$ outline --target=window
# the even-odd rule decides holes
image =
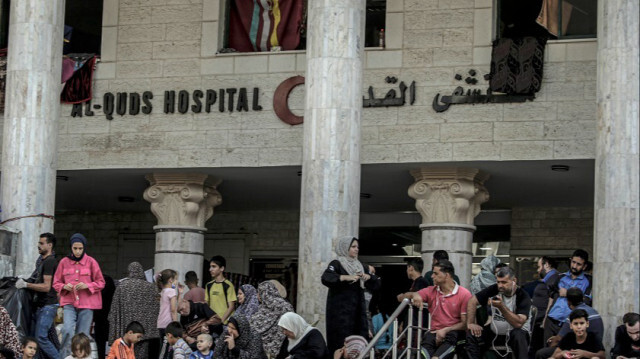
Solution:
[[[256,1],[226,0],[225,8],[226,12],[225,17],[224,42],[220,52],[253,52],[299,50],[306,50],[307,12],[307,0],[262,0]],[[377,47],[381,45],[380,38],[385,26],[386,6],[386,0],[367,0],[365,35],[365,47]]]
[[[552,39],[591,38],[596,37],[597,23],[597,0],[535,0],[531,1],[513,0],[498,0],[498,37],[547,36]]]
[[[92,53],[99,54],[101,46],[102,26],[103,0],[66,0],[65,9],[65,38],[68,38],[69,29],[71,32],[70,42],[65,41],[64,54],[71,53]],[[9,15],[10,7],[10,0],[0,0],[0,49],[8,48]]]

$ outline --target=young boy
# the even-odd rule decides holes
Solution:
[[[193,271],[188,271],[185,275],[185,285],[189,288],[188,292],[184,296],[184,300],[190,300],[194,302],[200,303],[205,301],[205,293],[204,288],[198,287],[198,281],[197,274]]]
[[[113,345],[112,345],[109,353],[107,359],[135,359],[134,350],[134,344],[139,342],[143,337],[145,332],[143,326],[138,321],[131,321],[125,329],[125,335],[121,338],[115,340]]]
[[[221,317],[223,323],[226,324],[229,318],[233,313],[235,308],[236,296],[236,291],[232,283],[224,277],[224,272],[226,264],[226,260],[223,256],[216,255],[211,258],[210,263],[210,273],[213,279],[206,285],[205,292],[205,300],[212,310]]]
[[[165,330],[165,335],[167,343],[172,347],[173,353],[173,359],[188,359],[192,351],[188,344],[182,339],[184,332],[182,325],[178,322],[175,321],[168,324]]]
[[[602,342],[598,340],[594,333],[587,332],[587,328],[589,327],[588,314],[584,309],[575,309],[569,314],[570,326],[572,331],[564,336],[559,343],[553,355],[554,359],[571,358],[596,358],[605,359],[605,352]]]
[[[35,338],[31,337],[25,337],[22,342],[22,348],[23,354],[22,359],[33,359],[35,356],[37,352],[38,346],[37,341]]]
[[[190,355],[189,359],[213,359],[213,352],[211,348],[213,344],[213,339],[211,335],[207,334],[200,334],[197,338],[197,345],[198,351],[194,352]]]

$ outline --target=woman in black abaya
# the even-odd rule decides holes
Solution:
[[[368,268],[361,263],[357,258],[359,250],[358,239],[354,237],[343,237],[338,242],[335,251],[339,257],[330,263],[322,276],[322,283],[329,288],[326,307],[326,317],[327,343],[330,353],[343,347],[345,338],[352,335],[368,336],[368,324],[366,314],[367,309],[364,296],[365,287],[370,290],[377,290],[380,286],[380,281],[378,277],[369,273]]]

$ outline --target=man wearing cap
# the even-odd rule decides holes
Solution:
[[[74,335],[81,332],[90,337],[90,330],[93,319],[93,310],[102,308],[101,290],[105,287],[105,282],[100,268],[96,260],[85,253],[87,241],[83,234],[77,233],[71,236],[71,254],[61,260],[53,278],[53,286],[60,296],[60,304],[64,309],[64,323],[62,333],[62,341],[60,353],[61,359],[71,355],[71,340]]]

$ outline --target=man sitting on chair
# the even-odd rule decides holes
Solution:
[[[506,343],[508,350],[512,352],[515,358],[527,358],[530,338],[530,324],[529,319],[531,308],[531,300],[528,294],[516,284],[515,272],[509,267],[502,267],[497,274],[497,283],[479,292],[469,300],[467,310],[467,339],[466,348],[469,358],[480,359],[484,351],[495,347],[497,336],[501,340],[498,344]],[[488,305],[489,320],[487,325],[481,326],[476,323],[476,309],[478,305]]]
[[[431,318],[431,326],[425,336],[422,345],[427,351],[432,359],[453,357],[457,342],[465,337],[467,304],[472,295],[468,290],[458,285],[454,280],[454,268],[450,261],[444,259],[433,265],[431,277],[435,285],[413,292],[409,292],[401,295],[405,298],[411,299],[415,307],[422,308],[423,302],[427,302]]]

